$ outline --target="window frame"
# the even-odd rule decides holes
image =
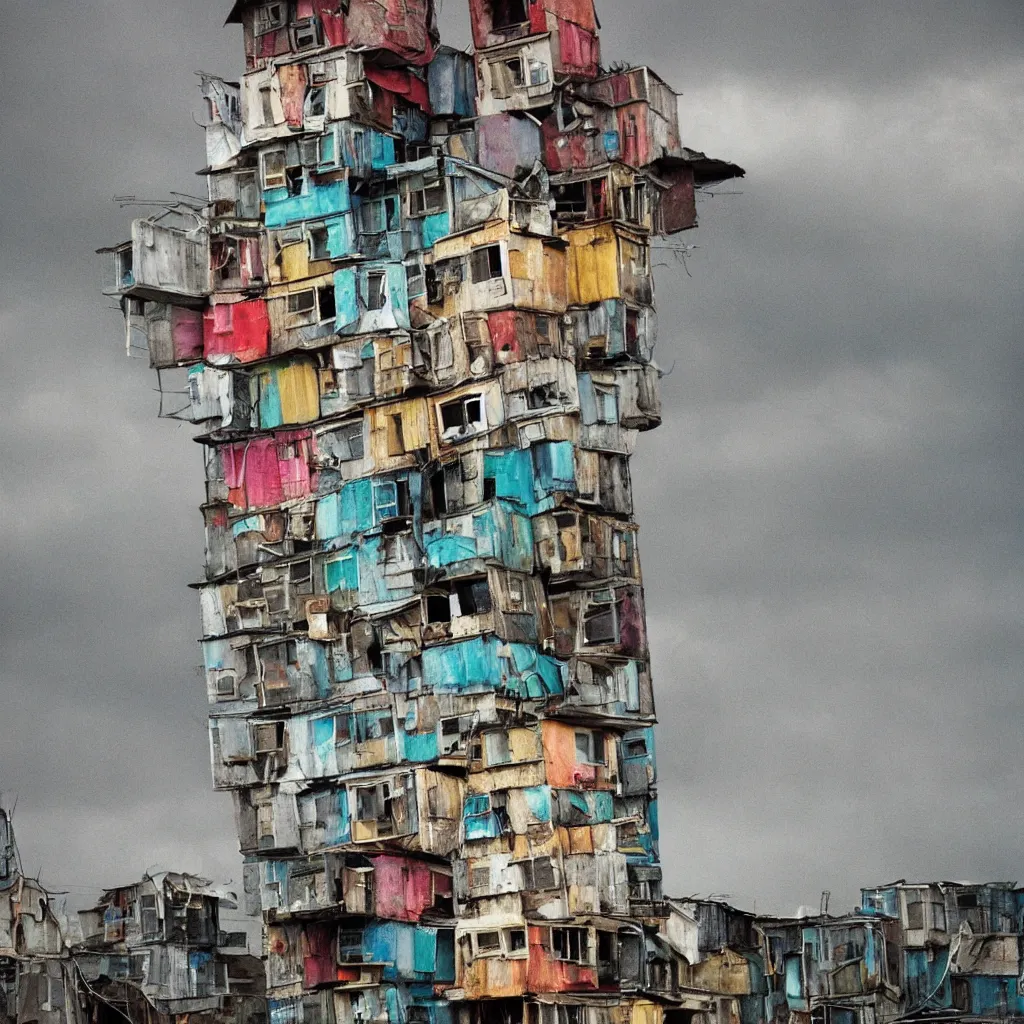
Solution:
[[[442,439],[446,441],[459,440],[478,435],[488,430],[486,403],[484,392],[480,391],[463,395],[445,402],[439,402],[437,406],[438,423]],[[444,410],[459,407],[461,414],[461,426],[445,426]],[[479,418],[471,420],[469,407],[473,402],[479,405]]]
[[[592,767],[608,767],[608,761],[605,738],[603,734],[595,730],[575,729],[574,734],[574,739],[576,763]],[[581,739],[586,749],[581,751]]]
[[[261,36],[288,26],[289,12],[289,4],[285,2],[275,2],[262,5],[254,10],[253,23],[253,31],[255,36]],[[280,9],[276,20],[267,17],[274,8]]]
[[[407,195],[407,210],[409,218],[423,218],[446,212],[447,208],[447,189],[443,177],[416,187],[409,187]],[[428,201],[428,195],[434,197],[434,202]],[[419,199],[414,202],[415,196]]]
[[[505,261],[501,243],[496,242],[472,249],[469,255],[469,266],[471,283],[476,285],[489,283],[494,280],[503,279],[505,274]],[[485,257],[487,261],[487,276],[479,276]],[[495,265],[495,252],[497,256],[497,265]]]
[[[260,180],[264,191],[287,187],[288,182],[287,175],[288,166],[287,159],[287,149],[283,146],[277,146],[260,152]],[[271,158],[280,158],[280,172],[275,172],[272,180],[268,170],[268,164]]]

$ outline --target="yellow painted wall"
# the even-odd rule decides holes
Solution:
[[[618,261],[618,244],[612,224],[602,224],[568,231],[565,237],[570,243],[568,258],[568,301],[570,305],[584,305],[622,297]]]
[[[428,447],[430,432],[427,401],[423,399],[410,399],[368,409],[370,425],[370,447],[378,473],[415,466],[416,458],[411,453],[417,449]],[[406,454],[392,454],[391,443],[393,437],[392,416],[401,416],[402,432]]]

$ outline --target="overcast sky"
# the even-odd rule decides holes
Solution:
[[[790,912],[831,889],[833,910],[855,906],[859,886],[900,877],[1024,880],[1022,710],[1021,268],[1024,263],[1024,4],[996,2],[760,0],[600,2],[605,61],[650,62],[682,95],[683,143],[744,165],[749,177],[704,201],[687,272],[662,251],[658,282],[666,423],[643,439],[634,467],[660,719],[660,802],[667,891],[727,894],[755,909]],[[4,5],[3,191],[0,206],[0,791],[18,802],[16,822],[26,868],[79,895],[159,867],[239,880],[230,797],[210,792],[197,596],[185,586],[201,572],[202,459],[188,428],[156,419],[155,378],[144,359],[126,359],[120,317],[99,294],[98,246],[122,240],[132,216],[110,203],[115,194],[203,193],[196,70],[241,74],[241,31],[221,26],[228,0],[38,0]],[[467,42],[465,2],[446,0],[442,18],[450,41]]]

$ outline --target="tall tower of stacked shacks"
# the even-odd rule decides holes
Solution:
[[[743,172],[680,145],[676,93],[647,67],[603,68],[593,0],[470,0],[475,55],[440,46],[432,0],[239,1],[227,19],[242,26],[247,68],[240,84],[205,75],[209,203],[180,203],[133,225],[131,241],[113,249],[109,293],[121,297],[131,338],[143,331],[160,380],[163,413],[199,422],[206,473],[206,566],[200,590],[214,786],[233,793],[249,903],[262,911],[271,1024],[660,1024],[684,1005],[657,930],[663,917],[653,741],[654,708],[629,467],[638,434],[660,423],[651,240],[695,226],[695,188]]]

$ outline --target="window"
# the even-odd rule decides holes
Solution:
[[[553,384],[543,384],[530,389],[527,396],[527,402],[529,410],[540,410],[558,407],[561,403],[558,385]]]
[[[421,259],[415,258],[406,263],[406,272],[407,292],[410,298],[420,297],[424,295],[426,290],[425,273],[424,267]]]
[[[906,905],[907,921],[906,927],[909,929],[922,929],[924,925],[922,894],[920,890],[905,890],[904,895]]]
[[[506,573],[504,577],[507,602],[507,611],[522,612],[526,611],[526,594],[522,577],[511,573]],[[479,518],[484,518],[482,514]]]
[[[622,574],[631,574],[633,569],[633,554],[634,536],[631,532],[612,530],[612,557],[616,564],[616,570]]]
[[[646,181],[638,181],[631,186],[625,187],[620,191],[620,215],[623,220],[637,224],[643,224],[648,212],[647,189]]]
[[[615,676],[612,670],[605,666],[593,664],[591,667],[592,684],[599,688],[602,694],[611,694],[613,691],[613,685],[615,681]]]
[[[587,193],[587,182],[576,182],[557,185],[554,190],[555,212],[560,221],[581,221],[586,219],[588,210]]]
[[[507,732],[503,731],[487,732],[483,738],[487,766],[491,767],[511,763],[512,755]]]
[[[549,73],[547,65],[540,61],[532,58],[528,60],[529,69],[530,87],[536,87],[546,85],[550,79]]]
[[[519,56],[491,62],[492,72],[496,79],[498,87],[506,96],[513,90],[525,86],[525,76],[523,59]]]
[[[349,457],[354,460],[365,458],[365,445],[363,429],[363,424],[360,422],[343,428],[339,429],[339,436],[344,437],[349,449]]]
[[[589,933],[585,928],[551,928],[551,949],[556,959],[584,964],[590,964],[590,946]]]
[[[325,167],[334,166],[336,162],[336,145],[334,131],[329,129],[326,133],[320,136],[318,142],[318,163]]]
[[[452,618],[450,596],[446,594],[440,595],[426,595],[425,601],[426,607],[426,618],[428,623],[449,623]]]
[[[591,765],[606,765],[606,760],[604,739],[601,733],[585,730],[575,732],[576,763]]]
[[[320,45],[319,25],[314,17],[294,24],[291,30],[292,46],[295,51],[300,51]]]
[[[384,272],[373,271],[368,273],[366,278],[367,296],[367,309],[371,311],[383,309],[387,302],[386,276]]]
[[[618,603],[616,593],[610,590],[591,592],[584,614],[584,636],[586,645],[616,644],[619,638],[618,619]]]
[[[383,739],[394,735],[394,721],[390,711],[376,711],[353,715],[354,729],[354,738],[357,744],[362,744],[370,741]]]
[[[638,739],[632,739],[626,742],[624,752],[627,759],[645,758],[648,754],[646,742],[642,737]]]
[[[641,276],[648,275],[650,271],[649,246],[645,244],[631,245],[628,248],[631,273],[635,276]]]
[[[440,722],[440,735],[439,746],[442,755],[449,755],[460,752],[464,752],[466,747],[466,738],[473,728],[474,724],[474,716],[461,716],[449,718],[442,718]]]
[[[328,593],[336,591],[359,591],[359,575],[357,553],[353,550],[342,553],[339,557],[328,562],[325,567],[325,582]]]
[[[470,258],[470,270],[473,283],[480,283],[503,277],[501,247],[498,243],[472,251]]]
[[[309,243],[310,259],[315,261],[331,259],[328,247],[328,232],[325,226],[310,228],[308,237]]]
[[[284,745],[285,726],[284,722],[258,723],[254,728],[254,744],[256,754],[264,754],[275,753],[283,749]]]
[[[482,615],[492,611],[492,602],[489,586],[486,579],[470,581],[453,584],[451,599],[451,613],[453,617]]]
[[[367,234],[371,235],[384,233],[387,229],[386,211],[384,201],[380,199],[369,199],[362,202],[358,208],[359,230],[361,234]]]
[[[355,794],[355,816],[358,821],[375,821],[379,823],[388,823],[390,817],[388,806],[390,802],[391,789],[388,781],[376,785],[356,787]]]
[[[333,63],[324,61],[314,61],[308,65],[309,80],[312,85],[323,85],[329,81],[334,80],[335,76]]]
[[[317,289],[318,322],[322,323],[332,321],[336,319],[335,290],[333,285],[324,285]]]
[[[361,929],[341,928],[338,932],[338,963],[360,962],[363,958],[363,933]]]
[[[485,430],[487,426],[482,395],[476,394],[445,403],[440,407],[442,434],[444,439],[452,439]]]
[[[615,385],[607,385],[594,383],[597,412],[597,422],[603,424],[618,424],[618,413],[617,390]]]
[[[493,930],[470,933],[472,958],[505,956],[520,958],[527,954],[527,938],[525,928],[506,928],[499,930]],[[489,867],[480,869],[474,869],[473,875],[479,870],[489,873]],[[485,893],[489,888],[489,877],[486,885]]]
[[[408,515],[408,484],[404,481],[398,482],[391,480],[373,480],[373,501],[375,520],[378,523],[404,515]]]
[[[317,309],[316,294],[313,289],[292,293],[287,296],[287,326],[292,327],[314,323],[317,319]]]
[[[250,172],[237,175],[236,180],[236,204],[235,213],[238,218],[254,220],[259,218],[260,212],[260,194],[255,173]]]
[[[150,957],[149,953],[137,953],[131,955],[129,959],[129,979],[142,983],[145,979],[149,965]],[[54,1004],[54,998],[52,995],[49,1001],[52,1008]]]
[[[140,907],[141,927],[144,940],[160,937],[160,930],[156,895],[141,895],[140,900]]]
[[[492,7],[492,27],[497,30],[509,28],[525,23],[528,19],[524,0],[493,0]]]
[[[300,165],[287,167],[285,172],[286,184],[288,195],[292,197],[301,195],[303,190],[304,168]]]
[[[946,931],[947,926],[945,908],[944,903],[932,903],[932,929],[939,931]]]
[[[641,318],[639,310],[627,308],[626,313],[626,323],[625,332],[626,350],[628,354],[633,355],[638,354],[639,343],[642,335],[642,329]]]
[[[236,694],[236,679],[234,675],[229,673],[222,673],[217,676],[216,681],[216,694],[219,699],[223,698],[227,699],[234,698]]]
[[[470,887],[472,893],[479,894],[485,894],[489,892],[490,888],[490,870],[489,866],[473,867],[470,872]]]
[[[321,117],[325,115],[326,111],[326,89],[322,86],[316,86],[309,89],[306,96],[304,106],[304,116],[308,118],[311,117]]]
[[[409,196],[409,216],[414,217],[428,216],[442,212],[446,209],[446,189],[443,181],[439,181],[414,189],[410,189]]]
[[[526,890],[541,891],[556,888],[557,884],[553,860],[548,857],[541,857],[531,860],[523,861],[518,864],[523,874],[523,885]]]
[[[284,3],[273,3],[256,9],[254,21],[254,31],[258,36],[282,27],[286,24],[288,4]]]
[[[449,511],[447,497],[447,491],[445,479],[445,472],[443,467],[429,472],[427,479],[427,491],[425,495],[429,500],[428,518],[438,518],[444,515]]]
[[[264,189],[272,189],[287,186],[286,165],[286,155],[283,149],[265,151],[261,156],[262,176]]]

